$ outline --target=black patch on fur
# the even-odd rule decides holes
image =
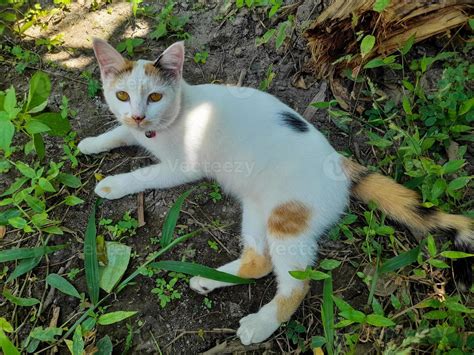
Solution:
[[[304,133],[309,131],[309,129],[308,125],[305,121],[295,114],[290,112],[285,111],[280,113],[280,115],[282,118],[282,123],[293,130],[294,131],[300,133]]]
[[[416,207],[416,212],[420,217],[424,218],[428,218],[434,216],[438,210],[437,208],[429,208],[421,205],[421,201]]]

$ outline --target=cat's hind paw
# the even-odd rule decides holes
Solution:
[[[258,343],[263,341],[270,337],[278,328],[281,325],[262,311],[256,313],[248,315],[240,320],[240,326],[237,331],[237,335],[240,339],[243,345],[249,345],[253,343]]]

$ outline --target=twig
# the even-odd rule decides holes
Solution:
[[[137,211],[138,227],[142,227],[146,224],[145,220],[144,211],[144,192],[140,192],[137,196]]]

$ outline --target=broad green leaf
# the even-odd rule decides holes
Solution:
[[[20,229],[24,228],[27,224],[27,221],[21,217],[15,217],[8,219],[8,223],[15,228],[19,228]]]
[[[41,257],[36,257],[38,258],[30,258],[21,260],[12,273],[11,273],[6,282],[8,283],[14,280],[20,276],[30,271],[40,263],[41,259]]]
[[[433,237],[430,233],[427,238],[427,245],[428,251],[431,257],[435,257],[437,254],[437,248]]]
[[[447,187],[447,185],[446,181],[440,178],[436,180],[432,187],[431,192],[431,197],[434,199],[436,199],[440,197],[445,191]]]
[[[52,130],[47,134],[54,136],[64,136],[72,129],[68,120],[62,117],[60,113],[46,112],[35,116],[35,120],[39,121],[47,126]]]
[[[469,112],[472,108],[474,104],[474,97],[467,100],[462,103],[459,109],[459,115],[463,115]]]
[[[97,255],[96,232],[97,234],[96,225],[96,209],[100,200],[97,200],[93,207],[88,219],[84,242],[84,259],[86,280],[89,296],[93,304],[96,305],[99,298],[99,265]]]
[[[286,21],[282,23],[281,23],[278,28],[278,32],[276,37],[275,42],[276,49],[279,49],[283,44],[286,37],[286,33],[287,29],[289,23]]]
[[[379,272],[380,274],[388,272],[392,272],[406,266],[411,264],[417,260],[420,249],[421,248],[417,247],[409,251],[403,253],[384,262],[379,268]]]
[[[30,307],[34,305],[41,303],[38,299],[34,298],[25,298],[14,296],[8,289],[4,288],[2,294],[4,297],[12,303],[19,306],[26,307]]]
[[[0,329],[0,347],[5,355],[20,355],[20,353],[18,350],[9,339],[5,333],[3,329]],[[0,318],[0,320],[1,320],[5,318]]]
[[[340,266],[341,264],[341,262],[337,260],[331,259],[325,259],[320,262],[320,267],[325,270],[329,271],[334,269]]]
[[[51,130],[50,127],[38,120],[32,119],[26,123],[25,127],[29,134],[34,134],[47,132]]]
[[[69,295],[75,297],[79,299],[82,299],[79,293],[75,287],[68,281],[63,277],[57,274],[49,274],[46,279],[46,281],[50,286],[55,288],[61,292],[67,295]]]
[[[447,191],[453,191],[458,190],[466,186],[471,178],[467,177],[463,176],[464,177],[459,177],[455,179],[448,184]]]
[[[116,323],[126,319],[133,316],[139,312],[136,311],[115,311],[117,312],[112,312],[104,314],[99,317],[97,321],[99,325],[108,325]]]
[[[162,229],[162,236],[160,242],[161,247],[166,247],[171,242],[173,238],[176,225],[178,219],[180,214],[181,208],[185,200],[191,193],[194,189],[190,189],[181,194],[173,205],[167,213]]]
[[[8,113],[10,113],[14,111],[17,103],[16,96],[15,88],[12,85],[10,88],[6,90],[6,94],[3,103],[3,110],[7,112]]]
[[[26,195],[24,198],[29,207],[33,209],[32,210],[38,213],[39,213],[45,210],[45,203],[41,200],[38,198],[31,195]]]
[[[371,69],[384,66],[386,65],[382,58],[378,57],[371,60],[364,65],[364,69]]]
[[[434,320],[441,320],[446,318],[447,316],[447,312],[440,310],[434,310],[423,314],[423,318],[425,319]]]
[[[58,226],[53,226],[55,225],[51,226],[50,226],[42,228],[41,229],[43,232],[56,235],[62,235],[64,234],[63,230]]]
[[[448,162],[443,165],[443,174],[448,174],[456,172],[464,165],[465,161],[464,159],[459,159],[461,160],[453,160]]]
[[[349,310],[339,312],[339,315],[347,319],[357,323],[364,323],[366,319],[366,315],[363,312],[353,309]]]
[[[67,246],[65,245],[58,245],[56,246],[47,246],[31,248],[14,248],[6,250],[0,251],[0,262],[6,262],[20,259],[35,258],[39,257],[52,252],[63,249]]]
[[[10,185],[10,187],[1,194],[0,197],[8,196],[8,195],[12,194],[22,187],[29,179],[26,177],[22,177],[17,179],[16,179],[14,183]]]
[[[53,327],[49,327],[45,328],[41,327],[36,327],[31,331],[29,336],[32,338],[47,342],[56,341],[55,337],[60,335],[62,334],[62,330],[61,328]]]
[[[375,0],[375,2],[373,6],[373,10],[379,13],[383,12],[390,4],[391,1],[389,0]]]
[[[311,339],[311,347],[312,349],[317,348],[321,348],[327,342],[325,338],[322,336],[313,336]]]
[[[0,149],[7,151],[11,148],[10,147],[15,131],[15,128],[12,122],[5,117],[0,117]]]
[[[53,186],[50,182],[50,181],[45,178],[41,177],[38,181],[39,186],[45,191],[50,192],[56,192],[55,188]]]
[[[84,203],[84,200],[81,199],[73,195],[70,195],[66,197],[64,201],[65,201],[65,204],[69,206],[73,206]]]
[[[42,72],[38,71],[32,77],[30,81],[28,97],[26,107],[26,111],[33,112],[38,112],[42,110],[46,106],[48,98],[50,94],[51,90],[51,83],[48,75]]]
[[[110,337],[107,335],[102,338],[96,343],[97,351],[94,355],[112,355],[113,350],[113,346]]]
[[[340,311],[348,311],[353,310],[353,307],[348,303],[341,298],[333,295],[332,298],[337,307]]]
[[[402,98],[402,106],[404,110],[407,115],[411,115],[413,113],[412,110],[410,101],[407,96],[404,95]]]
[[[395,323],[391,320],[390,319],[378,314],[368,314],[366,318],[366,322],[371,325],[379,327],[388,327],[396,325],[396,323]]]
[[[163,270],[178,272],[195,276],[199,276],[218,281],[231,283],[238,284],[247,284],[255,282],[250,279],[246,279],[211,268],[203,265],[188,262],[174,261],[170,260],[168,261],[164,261],[154,262],[149,265],[150,267]]]
[[[58,176],[58,180],[64,185],[68,187],[74,188],[78,188],[81,186],[81,182],[79,178],[71,174],[61,173]]]
[[[16,162],[15,165],[15,167],[19,170],[21,174],[31,179],[36,177],[36,173],[35,170],[26,164],[22,162]]]
[[[34,134],[33,137],[33,142],[34,148],[39,158],[42,159],[45,157],[45,148],[44,141],[41,135],[42,134]]]
[[[446,263],[438,259],[429,259],[428,261],[430,265],[431,265],[437,268],[447,269],[450,268]]]
[[[372,35],[366,35],[362,40],[360,46],[362,57],[364,57],[370,53],[374,47],[376,40],[376,38]]]
[[[116,242],[106,242],[107,259],[108,261],[107,265],[103,266],[99,266],[100,287],[108,293],[112,292],[113,288],[117,285],[127,269],[130,260],[131,250],[129,246]]]
[[[405,55],[410,51],[412,47],[415,42],[415,34],[412,34],[406,42],[405,42],[400,50],[400,52],[404,55]]]
[[[467,253],[459,251],[442,251],[440,255],[447,258],[452,259],[459,259],[463,258],[474,257],[474,254]]]

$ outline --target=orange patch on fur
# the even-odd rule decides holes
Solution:
[[[110,193],[111,192],[111,188],[109,187],[103,187],[101,190],[106,193]]]
[[[308,229],[311,212],[307,206],[301,202],[297,201],[289,201],[278,206],[273,209],[267,223],[268,230],[272,235],[279,238],[283,238],[291,236],[296,236]]]
[[[131,73],[132,69],[133,70],[135,63],[134,61],[125,60],[125,63],[123,67],[118,70],[115,74],[115,78],[116,76],[117,78],[125,74]]]
[[[342,160],[342,167],[347,177],[351,179],[352,181],[357,182],[359,181],[360,177],[364,175],[368,170],[367,168],[347,158],[343,157]]]
[[[160,71],[159,70],[159,69],[154,66],[153,63],[148,63],[144,65],[144,70],[146,75],[151,76],[158,76]]]
[[[244,278],[259,278],[265,276],[271,272],[273,267],[270,257],[267,255],[263,255],[259,254],[252,248],[245,248],[240,259],[241,260],[241,264],[239,269],[237,275]]]
[[[277,304],[277,319],[280,323],[288,321],[304,299],[309,290],[309,282],[306,280],[302,288],[293,290],[290,296],[277,295],[275,299]]]

